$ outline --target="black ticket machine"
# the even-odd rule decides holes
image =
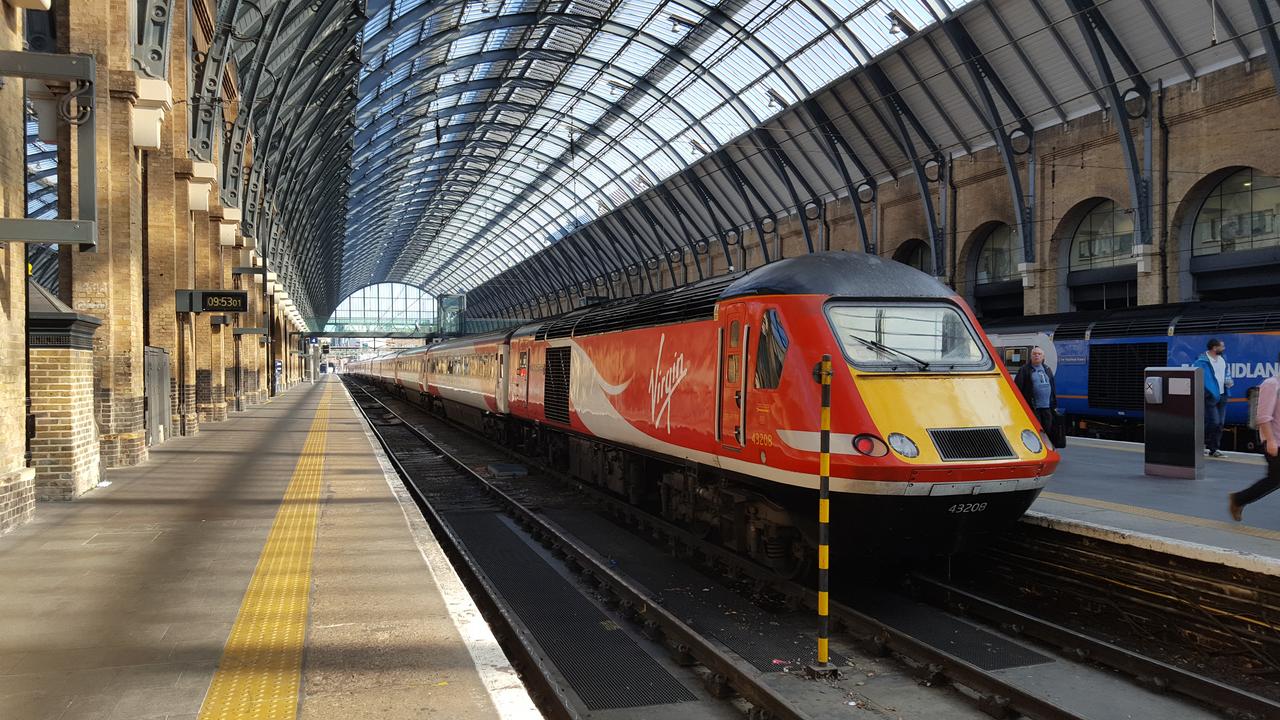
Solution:
[[[1201,368],[1185,367],[1152,367],[1144,369],[1144,413],[1145,475],[1195,479],[1202,479],[1204,475],[1204,380]]]

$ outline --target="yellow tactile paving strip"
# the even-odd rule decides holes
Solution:
[[[332,384],[324,392],[282,504],[275,517],[199,715],[199,720],[283,720],[296,718],[314,549]]]

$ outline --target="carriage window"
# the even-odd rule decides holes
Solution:
[[[739,347],[741,330],[739,321],[735,320],[730,323],[729,338],[729,348],[735,348]]]
[[[755,369],[755,389],[775,389],[779,386],[786,354],[789,344],[789,340],[776,311],[771,309],[765,312],[762,317]]]
[[[1008,371],[1015,374],[1029,359],[1030,349],[1026,347],[1007,347],[1001,349],[1003,363]]]

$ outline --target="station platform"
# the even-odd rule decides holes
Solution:
[[[157,447],[144,465],[104,473],[109,484],[72,503],[42,505],[35,521],[0,540],[0,632],[0,718],[30,720],[186,718],[524,718],[540,717],[449,563],[388,465],[336,376],[298,386],[270,402]]]
[[[1069,437],[1056,473],[1023,521],[1267,574],[1280,574],[1280,491],[1245,508],[1243,522],[1233,522],[1228,513],[1227,493],[1241,490],[1265,474],[1265,461],[1257,454],[1231,453],[1224,459],[1205,458],[1206,470],[1204,479],[1192,480],[1146,476],[1143,472],[1143,445],[1136,443]]]

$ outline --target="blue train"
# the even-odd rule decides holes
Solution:
[[[1228,404],[1224,447],[1254,450],[1257,436],[1249,427],[1249,390],[1280,371],[1280,300],[1259,300],[1247,302],[1170,304],[1106,311],[984,320],[982,325],[1012,373],[1027,361],[1031,346],[1042,345],[1056,376],[1059,408],[1067,417],[1072,434],[1140,440],[1143,411],[1143,368],[1155,366],[1189,366],[1204,351],[1211,336],[1224,340],[1230,372],[1235,381]]]

